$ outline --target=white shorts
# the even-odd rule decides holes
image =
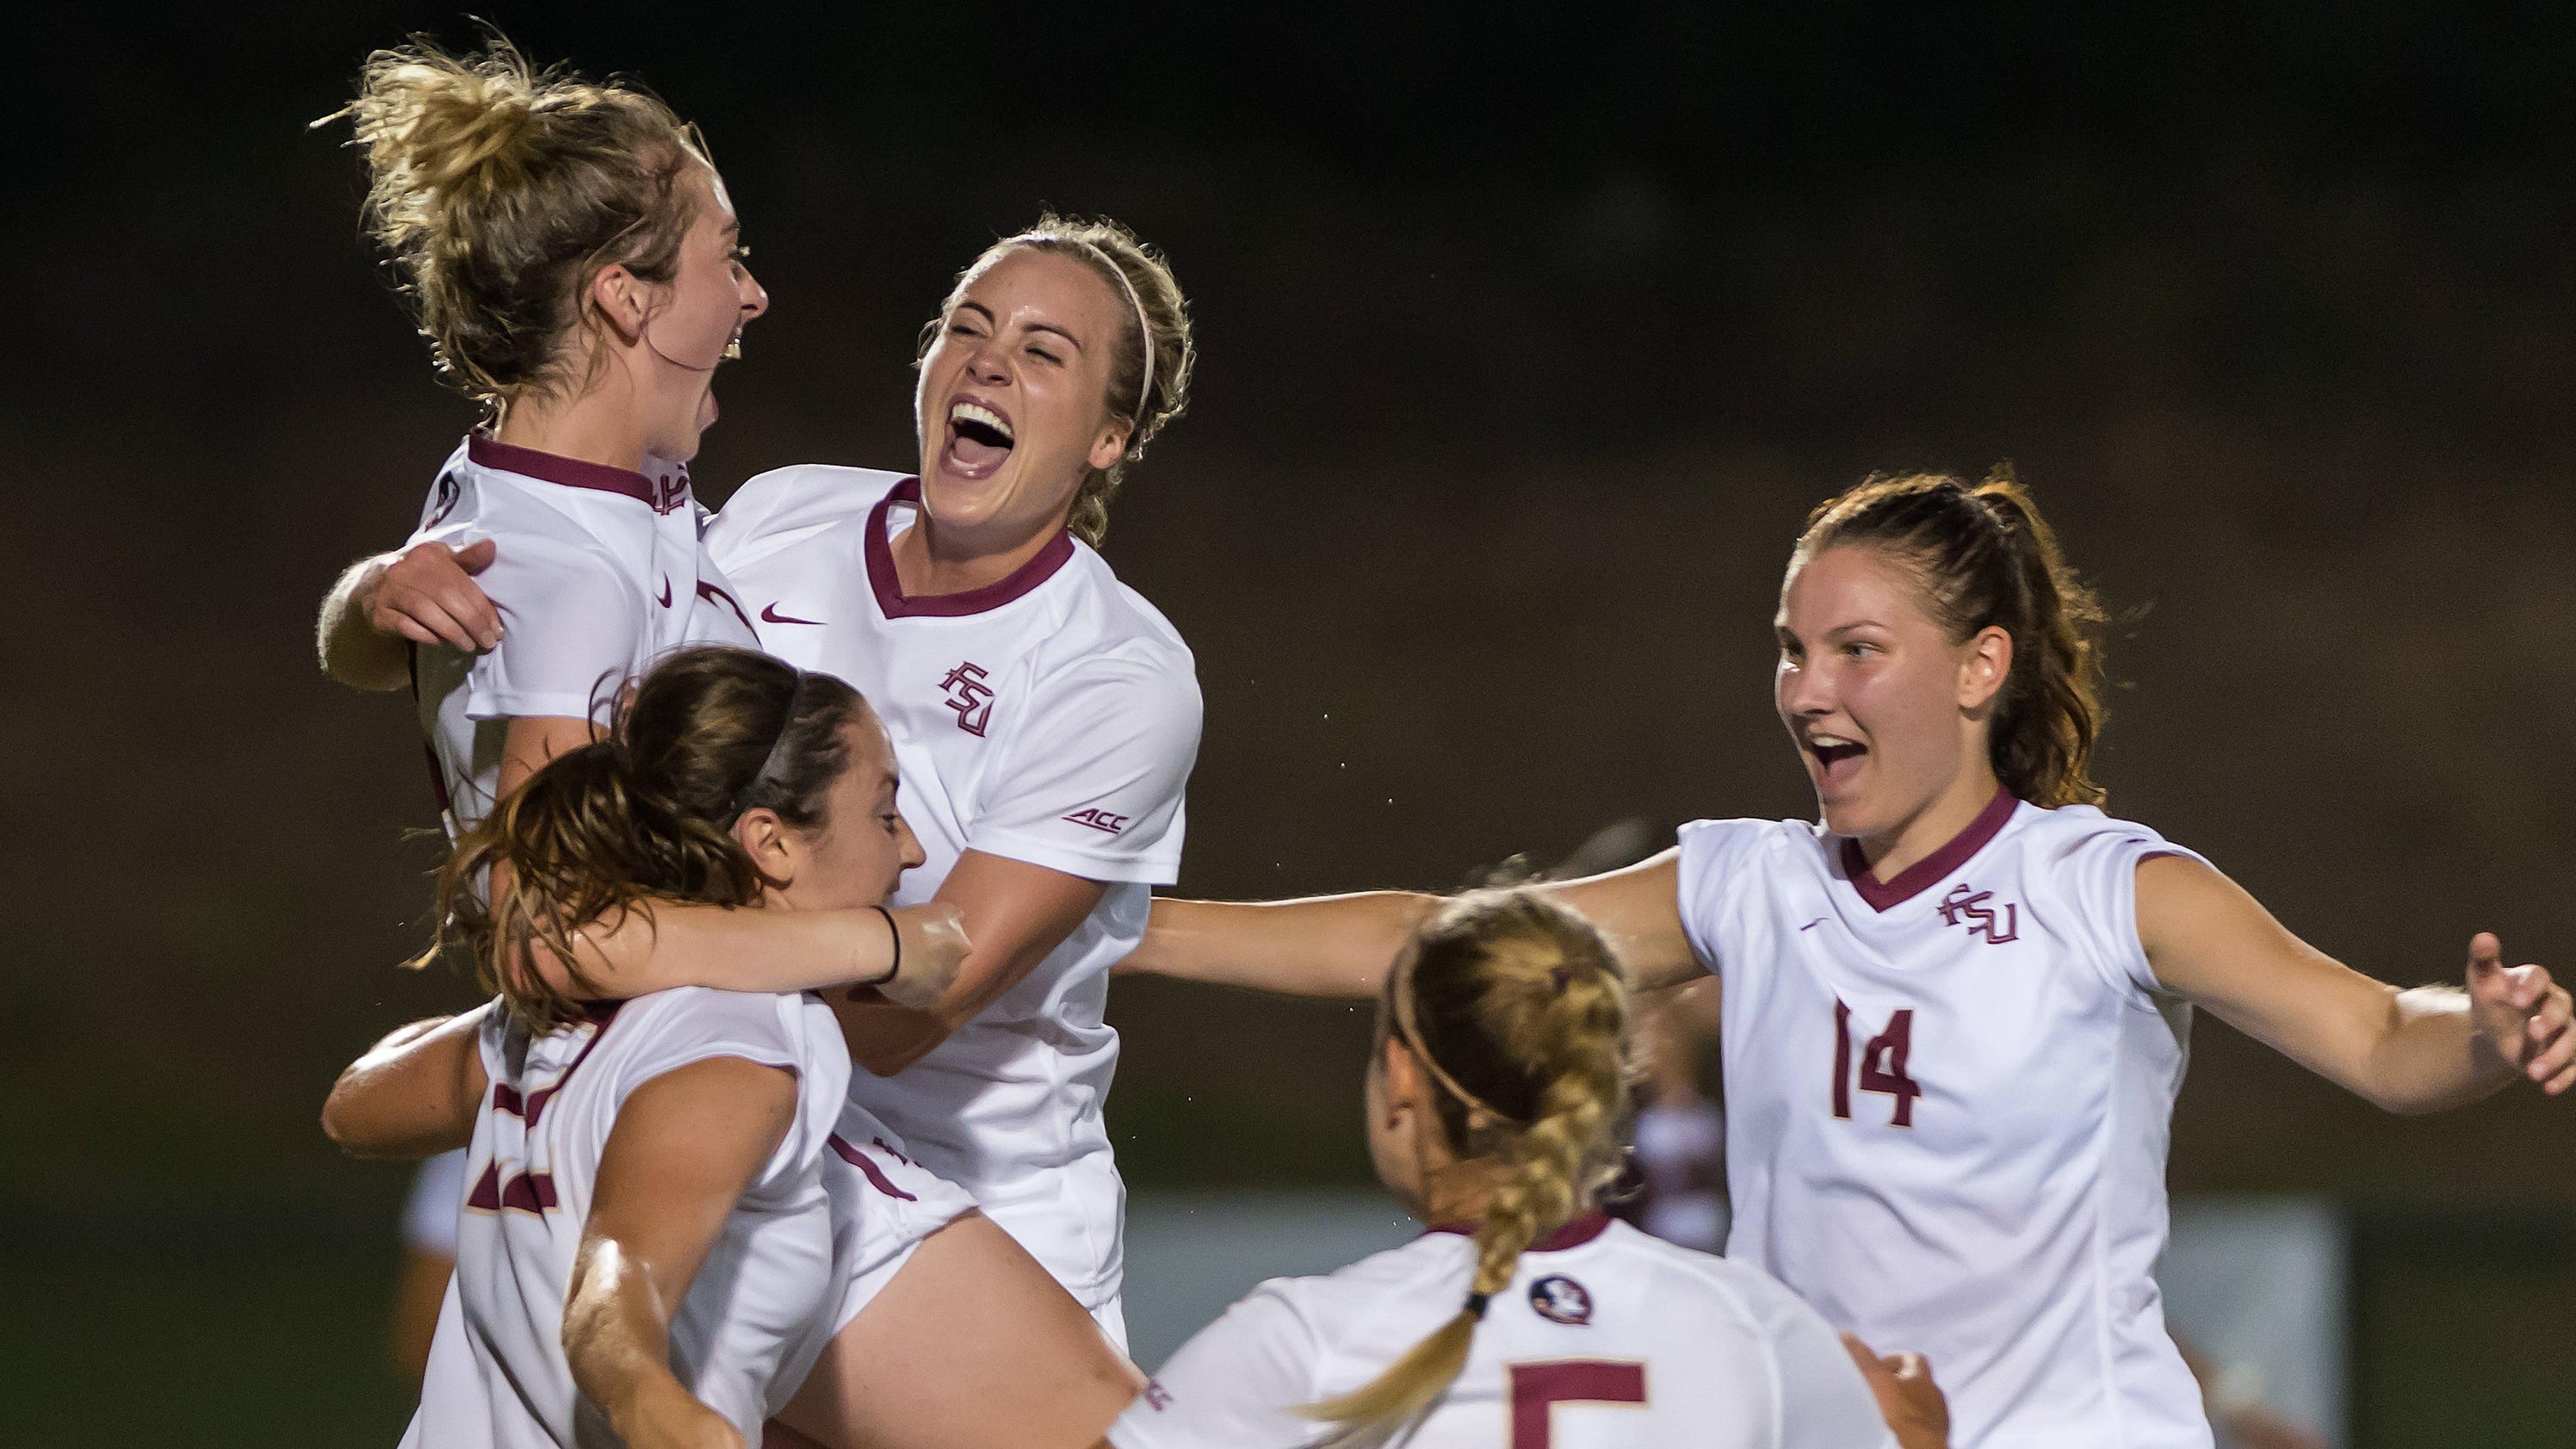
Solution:
[[[836,1335],[893,1279],[923,1240],[977,1205],[966,1191],[916,1165],[904,1154],[900,1140],[864,1109],[846,1103],[821,1165],[832,1205],[836,1272],[847,1285],[831,1330]]]

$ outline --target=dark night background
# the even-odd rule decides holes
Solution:
[[[1770,598],[1803,510],[1871,469],[2018,467],[2113,603],[2146,607],[2113,654],[2112,807],[2206,852],[2316,944],[2388,980],[2454,979],[2470,931],[2496,928],[2513,955],[2576,969],[2576,552],[2571,24],[2558,8],[2276,4],[2228,16],[1660,5],[1388,16],[1376,8],[711,6],[487,6],[531,56],[640,75],[707,131],[772,294],[694,472],[711,502],[756,470],[807,459],[909,469],[911,345],[957,266],[1046,205],[1117,216],[1169,252],[1199,317],[1199,391],[1114,507],[1108,557],[1191,641],[1208,705],[1182,893],[1260,896],[1393,883],[1447,887],[1514,851],[1560,851],[1611,816],[1803,815],[1811,802],[1768,703]],[[440,388],[357,232],[357,163],[326,127],[365,51],[422,28],[469,43],[456,10],[352,3],[241,9],[187,25],[90,6],[13,67],[9,225],[0,228],[0,450],[10,481],[6,896],[0,903],[0,1338],[30,1347],[0,1366],[47,1443],[132,1443],[95,1352],[165,1367],[149,1394],[279,1442],[375,1442],[383,1408],[317,1408],[310,1376],[366,1376],[398,1172],[340,1162],[313,1124],[331,1073],[386,1027],[467,999],[459,982],[393,970],[423,935],[431,812],[403,705],[330,686],[311,661],[313,605],[349,559],[399,541],[472,409]],[[2178,1190],[2311,1191],[2491,1225],[2576,1206],[2576,1110],[2526,1091],[2438,1120],[2390,1119],[2203,1017],[2172,1152]],[[1140,1188],[1358,1178],[1358,1012],[1125,982],[1112,1007],[1127,1044],[1111,1121]],[[2568,1244],[2543,1232],[2489,1276],[2576,1294]],[[2502,1307],[2474,1321],[2480,1352],[2541,1363]],[[188,1443],[219,1430],[171,1409]]]

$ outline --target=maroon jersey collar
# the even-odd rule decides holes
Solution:
[[[889,619],[919,616],[956,617],[988,612],[1020,598],[1051,578],[1074,554],[1073,540],[1068,530],[1059,530],[1036,555],[1008,576],[992,584],[959,593],[913,597],[903,594],[891,554],[888,520],[891,505],[901,503],[919,507],[922,487],[917,477],[907,477],[895,485],[872,509],[863,532],[865,565],[874,596],[884,616]]]
[[[469,460],[478,465],[568,487],[614,493],[633,498],[666,514],[681,506],[690,497],[685,471],[665,485],[641,473],[500,442],[479,432],[468,438]]]
[[[1992,800],[1962,832],[1931,854],[1883,884],[1875,879],[1856,840],[1842,839],[1842,861],[1848,878],[1859,895],[1876,911],[1883,912],[1907,900],[1950,875],[1986,845],[2010,819],[2020,802],[2001,786]]]
[[[1529,1246],[1524,1252],[1554,1252],[1581,1246],[1599,1237],[1608,1227],[1610,1220],[1602,1211],[1596,1209],[1585,1212]],[[1424,1235],[1445,1234],[1472,1237],[1479,1225],[1473,1223],[1442,1223],[1426,1228]]]

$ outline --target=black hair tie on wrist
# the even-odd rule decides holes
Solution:
[[[1464,1306],[1464,1311],[1473,1318],[1480,1320],[1485,1316],[1489,1301],[1489,1295],[1483,1292],[1472,1292],[1467,1295]]]
[[[857,984],[866,987],[880,986],[892,980],[899,974],[902,960],[902,949],[900,931],[887,908],[880,904],[871,907],[878,910],[888,927],[892,944],[893,961],[883,975],[871,981]]]

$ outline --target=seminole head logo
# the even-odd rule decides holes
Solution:
[[[1593,1303],[1589,1293],[1577,1280],[1561,1275],[1552,1275],[1533,1281],[1529,1291],[1529,1300],[1534,1311],[1553,1322],[1570,1326],[1587,1326],[1593,1312]]]
[[[461,499],[461,485],[453,472],[444,472],[436,479],[434,504],[423,529],[434,528],[444,523]]]
[[[982,738],[986,733],[995,693],[986,683],[987,670],[971,662],[961,662],[942,679],[941,686],[947,696],[945,702],[958,716],[958,728]]]

